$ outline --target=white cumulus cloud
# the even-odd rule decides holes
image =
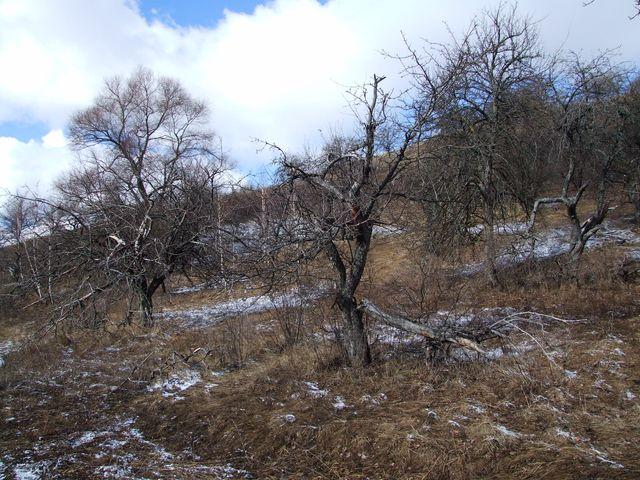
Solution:
[[[73,160],[73,155],[67,147],[67,142],[61,130],[52,130],[40,139],[23,142],[11,137],[0,137],[0,195],[27,187],[35,189],[41,192],[46,192],[62,171],[70,167]]]
[[[138,65],[146,65],[157,72],[179,78],[192,93],[206,100],[211,106],[213,128],[222,136],[225,147],[243,170],[258,168],[268,157],[256,154],[252,137],[278,142],[288,148],[299,148],[318,139],[318,129],[350,124],[344,93],[345,86],[363,82],[374,72],[390,76],[387,85],[399,86],[398,65],[382,56],[379,50],[402,51],[401,30],[413,43],[423,38],[439,41],[447,40],[447,27],[459,32],[481,8],[497,4],[498,0],[332,0],[322,3],[315,0],[271,0],[249,14],[233,13],[233,2],[215,27],[181,27],[169,22],[145,20],[135,0],[0,0],[0,136],[3,122],[41,122],[54,132],[64,129],[72,112],[89,105],[99,90],[104,78],[115,74],[127,75]],[[627,20],[633,6],[629,0],[601,0],[586,8],[581,0],[520,0],[521,11],[541,20],[542,36],[550,49],[562,46],[592,55],[600,49],[620,47],[620,60],[640,59],[640,43],[636,42],[640,21]],[[0,169],[3,173],[3,185],[16,186],[21,182],[46,178],[68,165],[72,155],[63,153],[61,133],[49,133],[45,138],[23,143],[7,137],[0,140]]]

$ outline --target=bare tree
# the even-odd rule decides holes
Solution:
[[[12,260],[7,266],[8,272],[13,279],[16,285],[33,288],[41,299],[43,295],[38,273],[39,266],[35,260],[36,255],[34,251],[37,246],[36,228],[39,222],[37,205],[22,198],[10,197],[4,205],[0,218],[0,224],[2,235],[2,245],[12,251]]]
[[[59,182],[51,198],[38,200],[56,210],[64,221],[48,236],[59,239],[56,254],[63,266],[60,274],[67,283],[61,290],[56,306],[62,318],[82,310],[98,296],[107,292],[120,290],[134,293],[138,298],[141,323],[147,326],[153,325],[153,295],[173,273],[212,260],[203,247],[212,245],[218,221],[213,200],[216,195],[224,162],[216,148],[215,137],[209,129],[206,105],[191,98],[179,83],[169,78],[157,78],[149,70],[140,69],[127,80],[116,78],[108,80],[93,106],[74,115],[70,127],[72,144],[81,156],[81,164]]]
[[[626,194],[629,200],[634,205],[634,218],[636,223],[640,223],[640,78],[636,78],[629,86],[622,99],[622,104],[624,111],[625,120],[624,131],[624,141],[625,153],[622,166],[623,174],[623,181]]]
[[[450,145],[477,167],[470,171],[469,187],[477,189],[482,207],[482,220],[484,224],[486,267],[486,274],[492,285],[498,284],[494,230],[498,208],[508,192],[505,186],[505,172],[509,170],[511,160],[508,156],[510,139],[513,134],[514,118],[526,116],[528,106],[517,100],[519,92],[528,90],[538,84],[545,67],[545,60],[540,45],[537,28],[531,19],[519,15],[516,8],[500,4],[496,9],[484,12],[482,16],[474,20],[468,32],[459,39],[453,38],[450,44],[437,46],[438,56],[445,63],[462,66],[447,107],[449,118],[446,133],[456,139]],[[417,61],[411,73],[420,80],[422,72]]]
[[[574,259],[579,258],[589,240],[597,231],[609,212],[610,205],[608,191],[614,180],[615,168],[624,149],[623,132],[625,122],[620,110],[622,106],[619,100],[626,74],[618,66],[612,65],[606,53],[588,62],[583,62],[575,53],[571,59],[560,64],[560,68],[555,70],[549,83],[552,87],[552,102],[551,111],[556,132],[556,161],[565,168],[560,196],[537,199],[531,214],[530,227],[534,226],[537,213],[542,206],[564,205],[572,227],[570,251]],[[590,181],[595,183],[596,210],[583,221],[578,212],[578,207]]]
[[[350,364],[365,365],[370,362],[370,351],[357,293],[367,263],[374,226],[384,224],[384,214],[391,200],[399,191],[398,178],[420,154],[422,136],[433,130],[439,102],[451,85],[452,77],[443,69],[435,68],[428,72],[430,90],[429,97],[424,96],[422,102],[400,108],[390,93],[384,91],[381,86],[384,77],[374,76],[372,82],[359,89],[352,90],[353,110],[358,121],[358,133],[352,137],[334,137],[326,143],[320,155],[291,156],[278,147],[281,182],[278,190],[286,196],[284,217],[275,227],[273,236],[279,258],[286,249],[288,253],[286,264],[291,265],[307,262],[321,254],[327,259],[333,273],[332,278],[336,286],[335,303],[341,313],[342,322],[339,338]]]

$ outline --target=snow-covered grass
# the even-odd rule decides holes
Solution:
[[[201,376],[198,372],[190,370],[185,370],[183,371],[172,373],[168,378],[156,380],[153,384],[148,387],[149,391],[154,391],[159,390],[164,398],[169,398],[173,397],[177,400],[185,398],[178,394],[188,389],[201,382]]]
[[[529,229],[530,225],[525,222],[509,222],[501,224],[494,225],[493,230],[495,233],[503,235],[511,235],[522,234],[526,233]],[[486,226],[483,224],[478,224],[468,228],[468,232],[473,235],[478,235],[485,231]]]
[[[553,258],[568,253],[570,249],[569,235],[571,229],[566,228],[555,228],[537,232],[515,242],[511,245],[498,253],[496,260],[497,267],[502,268],[522,263],[531,260],[543,260]],[[631,230],[613,227],[609,222],[605,222],[600,229],[587,243],[586,250],[612,244],[640,244],[640,237]],[[475,275],[484,269],[484,262],[479,262],[466,265],[458,270],[458,274],[465,276]]]
[[[41,480],[46,478],[46,473],[51,462],[36,462],[34,463],[25,463],[17,465],[13,470],[16,480]]]
[[[86,431],[68,443],[78,453],[61,455],[56,442],[48,446],[43,444],[33,450],[40,455],[50,449],[57,459],[56,463],[49,460],[35,460],[23,461],[14,465],[12,469],[14,477],[21,480],[42,480],[48,478],[64,478],[54,474],[58,465],[65,462],[77,462],[79,458],[83,458],[83,463],[92,457],[98,461],[98,465],[93,469],[93,474],[82,478],[106,478],[120,480],[130,480],[140,478],[192,478],[204,475],[215,480],[243,478],[252,478],[248,471],[235,468],[231,464],[217,465],[209,465],[202,463],[185,462],[184,454],[173,454],[157,443],[147,439],[138,428],[134,427],[136,421],[132,418],[118,418],[102,431]],[[150,468],[148,474],[142,477],[139,473],[143,463]],[[0,473],[5,478],[10,478],[5,475],[9,467],[0,462]],[[79,453],[83,451],[88,452],[96,452],[89,456],[85,453]]]
[[[495,428],[498,432],[505,436],[515,438],[519,438],[523,435],[518,432],[512,430],[503,425],[496,425]]]
[[[250,296],[190,309],[164,311],[157,316],[167,320],[179,319],[183,321],[185,327],[194,328],[212,325],[227,318],[262,313],[267,311],[306,306],[328,294],[326,289],[320,288],[313,290],[305,290],[293,289],[285,293],[277,294]]]
[[[285,414],[281,416],[282,421],[285,423],[293,423],[296,421],[296,417],[294,414],[288,413],[290,414]]]
[[[314,398],[321,398],[326,396],[329,392],[329,390],[321,389],[316,382],[304,382],[306,389],[306,393]]]
[[[3,342],[0,342],[0,368],[4,366],[5,362],[4,357],[14,350],[16,349],[16,344],[11,340],[7,340]]]
[[[337,411],[341,411],[349,407],[342,396],[338,395],[339,396],[336,396],[334,401],[332,404],[333,408]]]
[[[373,225],[372,235],[378,237],[388,237],[395,236],[400,234],[405,233],[405,229],[401,227],[394,225]]]

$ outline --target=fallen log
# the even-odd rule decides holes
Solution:
[[[390,314],[383,311],[368,299],[363,299],[359,308],[366,313],[377,320],[386,324],[404,331],[422,336],[435,342],[446,343],[451,343],[463,348],[475,351],[479,353],[485,353],[476,341],[461,336],[461,332],[457,333],[449,329],[435,329],[426,325],[421,324],[409,319],[399,316]]]

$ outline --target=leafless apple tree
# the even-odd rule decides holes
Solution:
[[[486,266],[486,273],[491,285],[498,285],[494,231],[501,208],[511,200],[509,182],[518,177],[513,175],[515,162],[511,156],[516,130],[514,126],[527,117],[532,102],[522,101],[538,88],[548,63],[540,44],[537,26],[530,18],[521,16],[515,7],[500,4],[496,9],[486,11],[473,21],[467,32],[459,38],[452,35],[451,43],[434,45],[435,54],[427,50],[426,58],[436,58],[443,63],[460,65],[460,70],[445,106],[448,119],[440,133],[441,142],[449,143],[448,158],[455,162],[465,162],[455,169],[466,176],[454,179],[454,189],[464,185],[465,191],[457,191],[455,203],[440,203],[440,208],[480,205],[479,214],[484,227]],[[424,83],[422,64],[426,55],[413,54],[409,61],[408,71],[419,85]],[[521,167],[529,165],[531,158],[520,162]],[[540,153],[533,148],[533,156],[537,157]]]
[[[335,285],[335,304],[341,312],[342,327],[338,337],[351,364],[364,365],[370,362],[370,352],[358,296],[358,289],[367,263],[374,227],[385,223],[384,214],[394,196],[402,193],[398,179],[420,155],[421,140],[437,128],[439,106],[451,87],[457,71],[445,69],[432,63],[425,72],[424,91],[420,102],[400,103],[381,87],[385,77],[374,76],[372,82],[351,92],[358,129],[354,136],[331,138],[319,154],[290,155],[277,147],[280,178],[279,192],[287,198],[285,204],[289,206],[278,228],[280,245],[285,245],[289,253],[285,264],[291,265],[311,261],[319,256],[326,259],[333,272],[332,278]],[[284,248],[277,248],[278,256],[284,252]]]
[[[192,98],[176,80],[157,76],[141,68],[128,79],[114,78],[106,81],[103,89],[92,106],[74,115],[69,128],[72,144],[80,159],[78,165],[58,182],[51,196],[31,200],[54,210],[61,221],[46,233],[56,247],[52,254],[57,262],[57,293],[55,308],[59,318],[96,313],[98,299],[106,294],[120,292],[129,296],[129,313],[137,302],[141,323],[147,326],[153,325],[153,295],[172,274],[194,267],[216,267],[219,256],[212,254],[217,233],[216,199],[225,165],[214,135],[209,129],[206,105]]]
[[[571,225],[570,253],[574,259],[579,258],[589,240],[597,231],[609,212],[611,204],[611,187],[617,179],[617,170],[623,157],[625,145],[624,133],[628,120],[623,111],[622,95],[624,91],[627,75],[619,66],[612,64],[606,54],[586,62],[574,53],[570,58],[561,61],[551,73],[549,84],[552,88],[550,110],[555,132],[556,163],[565,169],[560,196],[537,198],[531,215],[530,226],[534,226],[537,213],[542,206],[563,205]],[[595,211],[585,219],[581,218],[577,208],[590,184],[595,184]]]

